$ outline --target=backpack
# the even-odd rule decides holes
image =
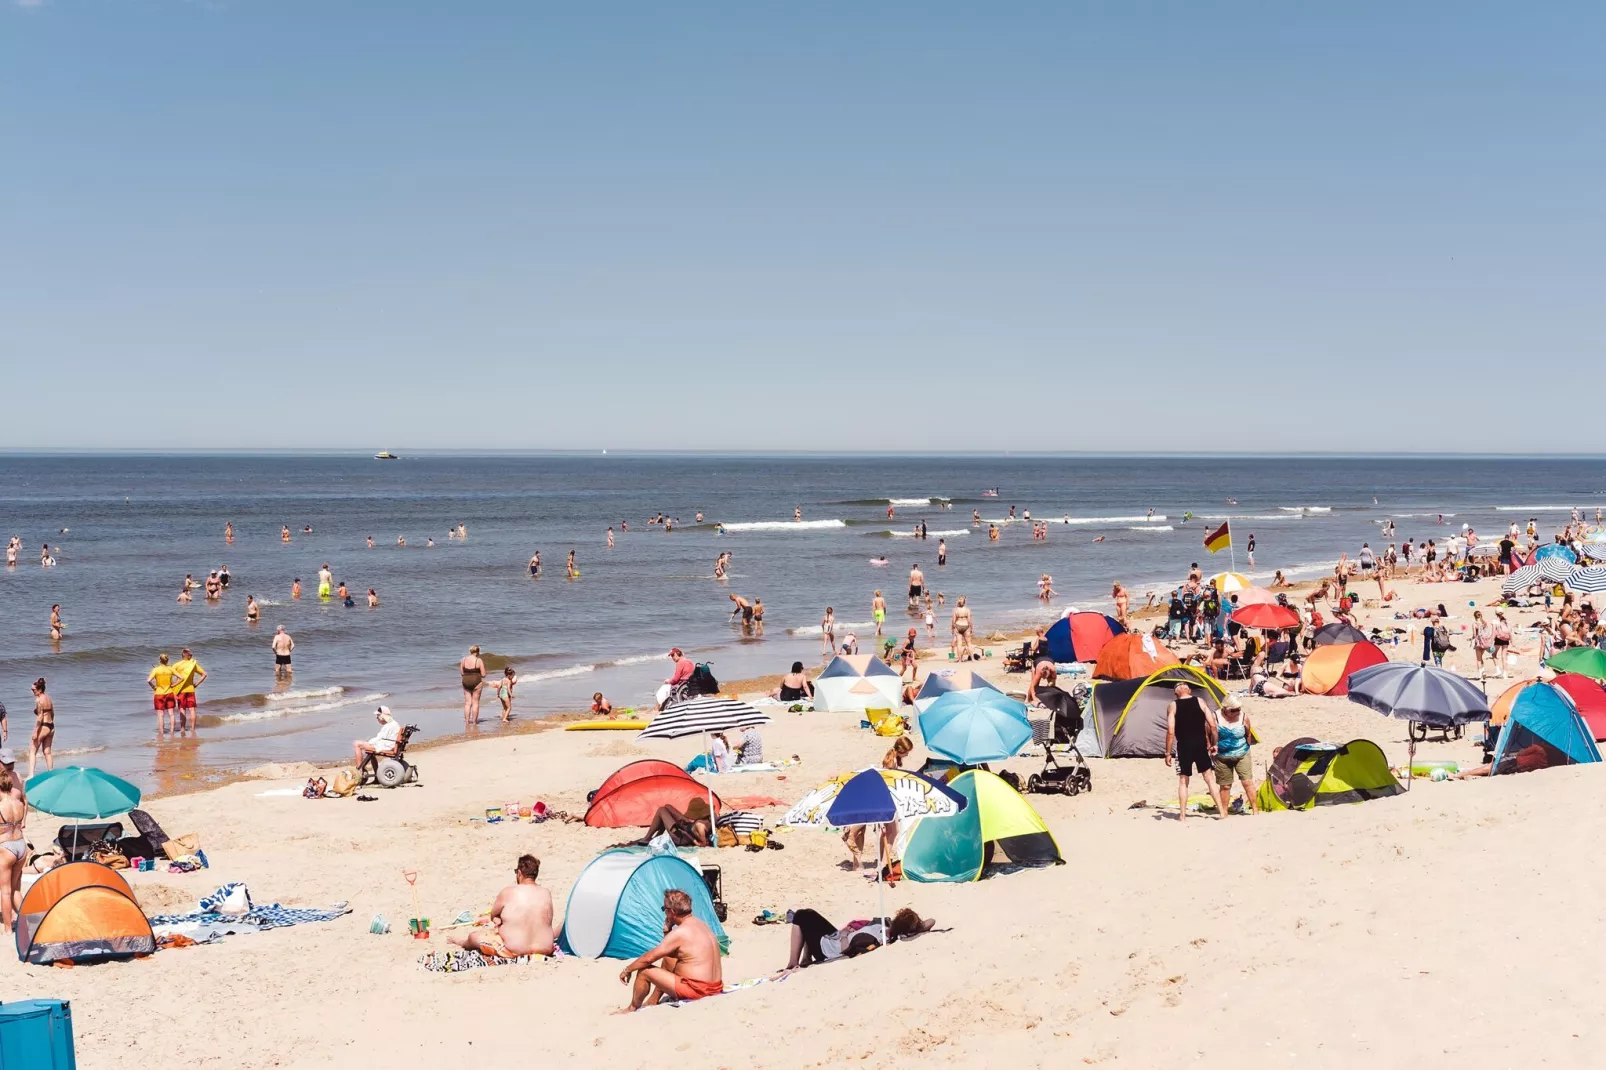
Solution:
[[[1453,649],[1448,632],[1443,626],[1434,626],[1434,633],[1431,644],[1433,650],[1440,653],[1444,653]]]
[[[711,695],[719,693],[719,685],[711,670],[709,663],[698,663],[695,668],[693,673],[687,682],[687,692],[691,695]]]

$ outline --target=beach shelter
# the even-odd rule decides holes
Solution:
[[[19,960],[42,966],[68,960],[77,964],[152,954],[156,949],[152,929],[125,879],[116,871],[96,862],[82,861],[55,867],[40,877],[22,898],[15,937]]]
[[[1591,730],[1565,691],[1549,684],[1537,683],[1522,689],[1513,702],[1493,755],[1493,775],[1523,772],[1564,765],[1598,763],[1601,757]]]
[[[1536,561],[1541,561],[1553,558],[1558,558],[1570,565],[1577,563],[1577,556],[1571,548],[1558,543],[1539,545],[1534,554]]]
[[[1187,683],[1213,714],[1225,694],[1220,684],[1197,668],[1183,665],[1165,667],[1141,679],[1095,682],[1084,728],[1076,743],[1084,755],[1110,758],[1163,756],[1167,707],[1174,697],[1173,688],[1178,683]]]
[[[1120,680],[1146,677],[1162,668],[1181,663],[1177,656],[1149,633],[1127,632],[1112,638],[1101,651],[1096,661],[1093,675],[1098,678]]]
[[[1360,629],[1346,622],[1338,621],[1315,630],[1312,639],[1317,647],[1338,644],[1351,644],[1367,641],[1367,635]]]
[[[1606,686],[1591,678],[1573,673],[1561,673],[1550,681],[1551,685],[1564,691],[1572,701],[1575,708],[1588,726],[1595,741],[1606,740]]]
[[[987,690],[999,692],[998,687],[970,668],[957,668],[946,672],[929,674],[914,698],[914,704],[919,712],[923,712],[940,697],[948,693],[973,690]]]
[[[1081,611],[1072,611],[1053,623],[1045,633],[1051,658],[1057,663],[1095,661],[1104,647],[1111,639],[1125,631],[1124,627],[1113,618],[1101,613]]]
[[[1312,808],[1320,806],[1356,803],[1395,795],[1405,791],[1390,770],[1384,752],[1373,741],[1358,739],[1339,746],[1301,738],[1279,750],[1265,779],[1257,789],[1257,803],[1262,811]]]
[[[1535,677],[1517,681],[1505,689],[1490,705],[1491,716],[1488,723],[1493,726],[1503,725],[1509,717],[1510,708],[1518,694],[1526,687],[1540,681]]]
[[[706,799],[716,818],[723,808],[722,802],[710,789],[680,769],[676,769],[674,774],[658,773],[626,781],[605,794],[599,792],[588,807],[584,820],[586,826],[603,828],[648,827],[660,806],[669,805],[685,813],[692,799]]]
[[[609,775],[599,786],[588,795],[588,802],[603,796],[632,781],[655,775],[680,776],[691,779],[690,775],[683,768],[672,763],[658,759],[645,759],[628,763]]]
[[[566,953],[587,958],[634,959],[657,945],[664,935],[663,899],[665,891],[681,890],[690,896],[693,914],[714,932],[723,954],[729,951],[729,939],[717,917],[710,892],[699,871],[677,854],[660,854],[640,849],[611,849],[597,856],[584,868],[570,891],[557,944]]]
[[[973,881],[981,879],[995,862],[1027,866],[1063,864],[1063,857],[1044,821],[1026,799],[996,775],[984,770],[969,770],[956,776],[947,786],[966,797],[967,805],[956,815],[941,820],[917,820],[906,833],[901,853],[904,876],[922,882]]]
[[[872,655],[837,655],[815,679],[815,708],[825,712],[848,712],[862,715],[867,708],[897,709],[901,702],[902,677],[897,670]]]
[[[1375,643],[1364,640],[1355,642],[1317,646],[1306,659],[1301,672],[1302,689],[1307,693],[1340,696],[1348,694],[1348,680],[1350,673],[1368,666],[1385,663],[1389,658]]]
[[[1606,681],[1606,652],[1594,647],[1572,647],[1560,651],[1554,654],[1544,662],[1545,666],[1559,672],[1576,673],[1598,680]]]

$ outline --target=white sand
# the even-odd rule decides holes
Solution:
[[[1174,797],[1175,780],[1159,760],[1095,761],[1092,795],[1030,797],[1054,830],[1068,865],[964,885],[900,884],[887,905],[910,905],[951,930],[687,1007],[610,1017],[627,999],[617,962],[572,960],[438,977],[414,968],[416,954],[445,946],[440,929],[463,908],[486,908],[524,850],[538,854],[560,910],[574,876],[599,849],[631,833],[572,825],[470,823],[485,807],[520,798],[583,814],[586,792],[621,763],[643,755],[686,761],[695,742],[637,744],[627,735],[550,732],[419,751],[424,787],[380,792],[374,804],[258,795],[299,781],[255,781],[149,804],[170,833],[200,832],[214,868],[198,875],[137,874],[132,880],[150,910],[184,910],[224,880],[246,880],[258,901],[314,906],[350,899],[352,916],[122,963],[63,970],[0,964],[0,993],[72,999],[80,1065],[87,1070],[136,1066],[353,1066],[530,1065],[791,1067],[824,1065],[1173,1066],[1198,1062],[1245,1067],[1596,1065],[1602,1018],[1593,949],[1606,935],[1606,877],[1594,851],[1606,818],[1595,767],[1437,785],[1419,780],[1408,796],[1321,811],[1178,823],[1129,803]],[[763,975],[785,964],[787,929],[750,924],[759,909],[812,906],[840,924],[874,909],[874,886],[838,867],[846,856],[834,834],[783,832],[786,851],[703,851],[724,867],[733,950],[725,965],[727,981]],[[877,761],[887,745],[841,715],[779,713],[764,737],[770,757],[801,753],[806,763],[786,776],[724,777],[720,791],[795,799],[827,775]],[[1246,702],[1263,739],[1370,737],[1402,761],[1406,727],[1339,698]],[[375,912],[403,931],[411,910],[402,868],[419,869],[419,895],[437,933],[429,942],[367,933]],[[1402,585],[1410,605],[1444,600],[1469,621],[1468,596],[1488,602],[1494,585]],[[1426,745],[1421,756],[1473,758],[1471,742]],[[42,840],[54,822],[35,814],[31,832]],[[1008,764],[1024,775],[1040,762],[1022,758]],[[1409,661],[1421,640],[1390,652]],[[1271,755],[1257,750],[1257,776]]]

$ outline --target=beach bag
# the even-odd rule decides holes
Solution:
[[[170,860],[176,860],[197,855],[200,850],[200,842],[198,833],[190,833],[169,838],[163,845],[163,851]]]
[[[738,845],[737,834],[730,826],[721,826],[716,829],[716,847],[721,848],[734,847]]]
[[[1436,652],[1443,653],[1453,649],[1448,632],[1442,627],[1435,627],[1431,645],[1432,649]]]
[[[711,695],[719,693],[719,684],[712,671],[709,663],[698,663],[695,668],[693,673],[687,682],[687,692],[691,695]]]
[[[341,797],[347,796],[355,792],[359,785],[359,775],[355,770],[348,768],[340,770],[325,791],[326,796]]]
[[[198,906],[199,912],[239,916],[250,912],[252,904],[247,885],[242,882],[230,882],[200,900]]]

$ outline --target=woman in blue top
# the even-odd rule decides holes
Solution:
[[[1243,712],[1236,696],[1228,695],[1221,704],[1217,721],[1217,748],[1213,758],[1213,770],[1219,795],[1219,813],[1227,816],[1234,776],[1243,786],[1246,808],[1250,812],[1256,812],[1255,786],[1251,756],[1252,730],[1248,716]]]

